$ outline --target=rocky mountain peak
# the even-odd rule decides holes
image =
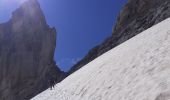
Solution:
[[[65,74],[65,73],[60,70],[55,63],[54,58],[54,53],[56,45],[56,32],[55,28],[52,28],[47,25],[44,15],[37,0],[28,0],[20,6],[17,10],[13,12],[12,17],[9,21],[0,25],[0,80],[1,78],[0,85],[0,100],[28,100],[32,97],[39,93],[50,86],[53,85],[61,80]]]
[[[40,7],[40,5],[37,0],[29,0],[25,2],[17,9],[17,10],[12,13],[12,22],[14,26],[15,24],[15,27],[20,27],[24,26],[30,28],[30,27],[37,28],[42,28],[46,27],[46,22],[45,17]],[[18,29],[19,28],[15,29],[18,30]]]

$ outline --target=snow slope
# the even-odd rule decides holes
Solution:
[[[31,100],[170,100],[170,18],[169,18],[147,30],[138,35],[124,43],[109,51],[103,55],[99,57],[85,66],[78,71],[68,77],[63,81],[55,86],[53,90],[48,89]]]

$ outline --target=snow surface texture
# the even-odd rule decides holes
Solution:
[[[52,90],[49,89],[43,92],[31,100],[170,100],[170,18],[169,18],[147,30],[138,35],[124,43],[111,50],[99,57],[68,77],[60,83],[55,86]]]

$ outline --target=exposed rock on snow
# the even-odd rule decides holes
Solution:
[[[36,0],[29,0],[23,4],[20,8],[13,12],[12,17],[7,23],[0,24],[0,100],[27,100],[43,90],[48,88],[53,82],[54,81],[59,82],[63,73],[57,68],[53,59],[55,47],[56,45],[56,32],[55,28],[50,28],[46,23],[45,18],[41,9],[40,10],[40,6]]]
[[[76,72],[69,76],[64,80],[61,83],[57,84],[53,90],[48,89],[31,100],[170,100],[170,76],[169,78],[170,72],[170,18],[169,18],[147,30],[138,35],[104,54],[88,64]]]
[[[109,50],[120,44],[136,35],[141,32],[149,28],[163,20],[164,20],[169,17],[170,17],[170,0],[128,0],[127,4],[124,7],[120,13],[116,24],[113,31],[112,36],[108,38],[101,44],[97,46],[91,50],[89,52],[82,60],[72,67],[72,68],[69,73],[71,74],[80,68],[96,58]]]

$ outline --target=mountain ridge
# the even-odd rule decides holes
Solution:
[[[109,37],[99,45],[98,45],[90,50],[86,56],[76,64],[69,70],[69,74],[70,74],[76,71],[93,60],[109,50],[115,47],[129,39],[141,32],[147,29],[169,17],[170,17],[170,13],[169,15],[170,9],[170,1],[168,0],[128,0],[127,2],[121,11],[117,19],[117,21],[113,29],[112,36]]]

